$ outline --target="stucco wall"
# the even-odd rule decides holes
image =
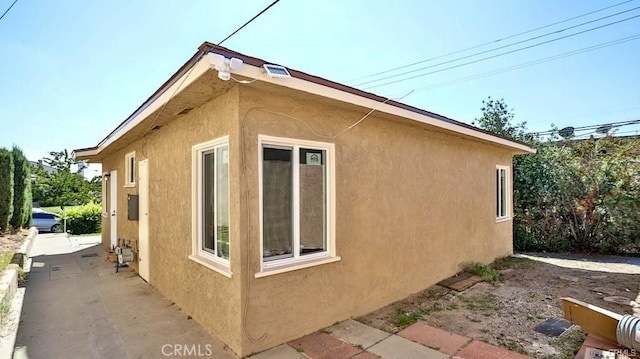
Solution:
[[[191,316],[237,352],[241,351],[241,314],[240,248],[236,248],[235,238],[240,238],[238,219],[239,205],[238,182],[233,180],[239,176],[237,163],[238,155],[238,88],[233,89],[184,115],[179,116],[173,121],[157,130],[149,132],[146,136],[103,160],[103,168],[105,172],[116,169],[118,173],[118,237],[138,240],[138,222],[126,220],[126,197],[128,193],[137,194],[139,188],[124,188],[124,167],[125,153],[136,151],[136,161],[148,158],[149,186],[149,217],[150,283],[171,300],[187,314]],[[232,278],[228,278],[189,259],[192,249],[192,204],[191,191],[192,187],[191,154],[192,145],[208,141],[229,134],[230,154],[229,158],[230,182],[230,210],[231,264]],[[109,244],[109,230],[103,231],[103,243]],[[108,229],[110,218],[105,218],[104,227]]]
[[[241,356],[262,350],[330,325],[337,321],[361,315],[421,290],[458,271],[459,263],[473,261],[488,262],[496,257],[511,253],[511,221],[495,222],[495,165],[511,165],[511,152],[505,148],[443,132],[376,112],[354,128],[336,138],[328,139],[359,120],[369,109],[338,103],[317,96],[256,82],[251,85],[239,85],[104,159],[103,171],[118,170],[118,237],[137,240],[138,222],[126,220],[126,194],[137,194],[138,188],[124,188],[124,161],[126,152],[136,151],[136,160],[149,159],[149,205],[150,283]],[[258,134],[334,143],[336,163],[336,245],[339,262],[258,278],[253,275],[260,271],[258,156]],[[192,243],[191,146],[229,134],[231,268],[233,276],[228,278],[188,259]],[[109,243],[109,219],[104,222],[103,241]]]
[[[258,351],[314,331],[340,320],[361,315],[421,290],[458,271],[460,263],[472,261],[491,262],[495,257],[511,254],[511,221],[495,223],[495,165],[511,165],[511,153],[506,149],[412,124],[407,121],[375,113],[353,129],[334,139],[326,139],[351,125],[367,113],[368,109],[326,101],[320,97],[284,89],[261,90],[258,86],[243,86],[241,90],[240,118],[243,128],[246,174],[241,180],[241,190],[248,194],[248,216],[243,215],[243,223],[249,231],[247,290],[246,334],[243,342],[244,354]],[[253,277],[260,269],[258,206],[258,134],[336,143],[336,246],[342,261],[260,278]]]

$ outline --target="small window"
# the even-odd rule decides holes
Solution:
[[[135,186],[136,180],[136,165],[135,152],[130,152],[125,157],[125,187],[131,187]]]
[[[260,157],[261,239],[262,272],[255,276],[302,268],[340,259],[335,256],[333,193],[334,180],[333,173],[333,144],[287,139],[281,139],[261,136]]]
[[[496,166],[496,216],[497,220],[507,219],[511,217],[511,192],[510,188],[509,167],[503,166]]]
[[[229,264],[230,252],[230,238],[229,225],[230,221],[229,204],[229,153],[228,138],[223,138],[194,146],[192,150],[193,180],[194,192],[194,206],[193,251],[191,259],[227,276],[231,275]]]

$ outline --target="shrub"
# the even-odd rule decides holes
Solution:
[[[499,276],[499,272],[494,268],[490,265],[485,265],[477,262],[474,262],[463,265],[463,271],[474,274],[479,276],[486,282],[493,283],[497,282]]]
[[[31,180],[30,175],[30,166],[26,158],[20,149],[14,146],[11,154],[13,158],[14,167],[13,202],[13,213],[10,219],[10,225],[15,229],[22,227],[25,221],[25,217],[30,216],[31,212],[26,212],[25,200],[27,199],[27,192],[30,192],[30,184]]]
[[[90,203],[82,206],[75,207],[67,211],[66,218],[67,216],[67,231],[73,234],[82,234],[97,233],[101,232],[101,228],[102,210],[100,204]]]
[[[13,179],[14,171],[13,158],[10,151],[4,148],[0,148],[0,230],[3,231],[8,229],[9,221],[11,219],[13,212]]]

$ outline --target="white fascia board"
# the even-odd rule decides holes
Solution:
[[[256,67],[248,64],[244,64],[241,68],[232,72],[235,74],[294,89],[345,102],[393,115],[410,119],[419,122],[486,141],[505,146],[527,153],[535,153],[536,150],[526,145],[522,144],[457,125],[408,110],[341,90],[293,77],[289,78],[271,78],[266,75],[261,67]]]
[[[93,156],[98,154],[98,149],[96,148],[92,149],[79,151],[75,150],[72,153],[72,155],[74,159],[80,157],[88,157]]]

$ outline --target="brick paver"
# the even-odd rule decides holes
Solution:
[[[467,359],[526,359],[531,357],[488,344],[474,340],[455,355]]]
[[[427,325],[423,322],[418,322],[397,333],[400,336],[450,355],[454,354],[472,340],[469,338],[455,334]]]
[[[362,350],[350,344],[346,343],[327,334],[322,332],[317,332],[292,341],[287,344],[297,350],[301,350],[304,354],[313,359],[345,359],[350,358],[362,352]]]

